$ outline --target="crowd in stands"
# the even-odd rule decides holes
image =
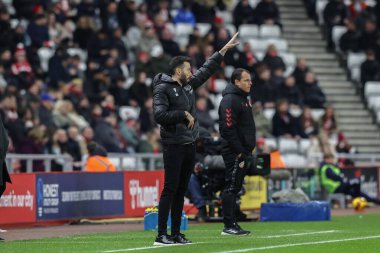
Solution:
[[[14,0],[12,5],[0,3],[0,113],[12,141],[8,152],[26,154],[70,154],[80,170],[81,157],[88,153],[87,144],[95,141],[105,148],[107,152],[135,152],[157,153],[161,151],[159,132],[152,113],[152,92],[151,81],[155,74],[165,71],[172,56],[184,54],[191,57],[194,72],[214,52],[227,42],[232,35],[223,18],[216,14],[223,10],[233,13],[233,23],[237,29],[243,24],[268,24],[282,26],[278,6],[274,0],[256,1],[256,6],[250,5],[252,1],[216,0],[212,1],[192,0],[177,1],[173,0],[102,0],[64,1]],[[200,125],[217,135],[216,120],[210,111],[217,110],[218,103],[210,98],[221,94],[217,87],[218,80],[229,80],[224,70],[226,66],[241,67],[250,70],[253,77],[252,102],[255,106],[259,136],[265,137],[308,138],[319,135],[321,128],[329,134],[338,133],[332,109],[327,106],[325,115],[320,120],[312,119],[310,108],[325,108],[326,98],[318,84],[318,80],[303,58],[298,59],[294,71],[285,75],[287,66],[274,45],[269,45],[262,60],[254,52],[254,46],[243,40],[240,48],[228,53],[220,69],[202,88],[198,89],[196,105]],[[187,45],[183,46],[177,39],[175,25],[181,23],[191,24],[195,28],[189,36]],[[197,27],[198,22],[211,24],[211,28],[203,37]],[[272,120],[261,116],[263,109],[276,109]],[[62,171],[63,161],[55,160],[51,170]],[[42,162],[35,161],[32,168],[36,171],[44,170]],[[13,166],[15,171],[25,171],[25,165],[22,161],[18,166]],[[292,116],[291,110],[301,111],[302,115]]]
[[[323,19],[327,34],[328,48],[333,50],[336,49],[340,51],[345,57],[349,53],[356,53],[361,52],[365,53],[365,61],[360,66],[360,81],[363,89],[366,82],[371,81],[380,81],[380,1],[350,0],[351,1],[337,0],[330,0],[323,9]],[[334,43],[333,38],[333,28],[337,26],[342,26],[346,27],[339,40]],[[315,6],[316,0],[305,0],[309,6]]]

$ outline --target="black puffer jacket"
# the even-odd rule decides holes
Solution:
[[[157,123],[161,125],[161,139],[164,144],[184,144],[194,142],[198,137],[198,121],[196,120],[195,103],[195,96],[194,91],[204,83],[217,69],[223,57],[220,53],[216,52],[209,58],[197,72],[193,75],[185,86],[182,86],[177,82],[172,79],[170,75],[162,73],[156,75],[153,81],[153,104],[154,116]],[[185,111],[189,111],[195,119],[195,124],[193,129],[189,129],[187,126],[188,123],[185,117]]]
[[[247,98],[248,94],[241,90],[235,85],[229,84],[223,92],[223,98],[220,104],[219,111],[219,129],[221,136],[223,139],[223,153],[230,152],[237,154],[244,153],[248,155],[252,152],[256,145],[256,129],[253,116],[252,108]]]

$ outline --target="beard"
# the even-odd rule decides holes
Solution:
[[[186,85],[188,80],[187,79],[186,75],[183,73],[182,73],[179,79],[179,80],[183,86]]]

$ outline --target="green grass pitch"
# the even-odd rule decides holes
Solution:
[[[244,252],[309,253],[332,252],[337,253],[380,252],[380,214],[366,214],[341,217],[334,217],[331,221],[323,222],[257,222],[241,223],[242,227],[253,232],[250,236],[243,237],[221,236],[222,224],[216,224],[190,225],[189,231],[185,231],[188,238],[194,241],[194,244],[162,247],[152,247],[156,232],[150,231],[134,231],[119,233],[109,233],[53,238],[49,238],[38,240],[12,241],[0,243],[0,252],[13,253],[42,253],[46,252],[63,253],[79,252],[88,253],[149,252],[189,252],[193,253],[210,252],[228,252],[233,253]]]

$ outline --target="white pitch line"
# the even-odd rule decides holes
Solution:
[[[200,243],[183,244],[173,244],[169,245],[155,246],[151,246],[135,248],[119,249],[113,250],[101,251],[104,253],[124,252],[133,251],[141,250],[152,249],[166,247],[171,247],[182,246],[198,244],[202,243],[204,242],[198,242]]]
[[[303,233],[289,234],[280,235],[266,236],[260,236],[256,238],[267,238],[265,239],[272,238],[278,238],[282,237],[299,236],[306,235],[317,234],[321,234],[334,233],[338,231],[336,230],[328,230],[326,231],[307,232]]]
[[[261,250],[265,250],[279,248],[285,248],[298,246],[309,245],[325,244],[332,243],[344,242],[349,241],[366,240],[371,239],[380,238],[380,234],[375,236],[359,237],[353,238],[339,239],[335,240],[331,240],[312,242],[297,243],[291,244],[286,244],[270,246],[251,248],[242,249],[236,250],[226,251],[218,252],[221,253],[236,253],[252,251]]]

